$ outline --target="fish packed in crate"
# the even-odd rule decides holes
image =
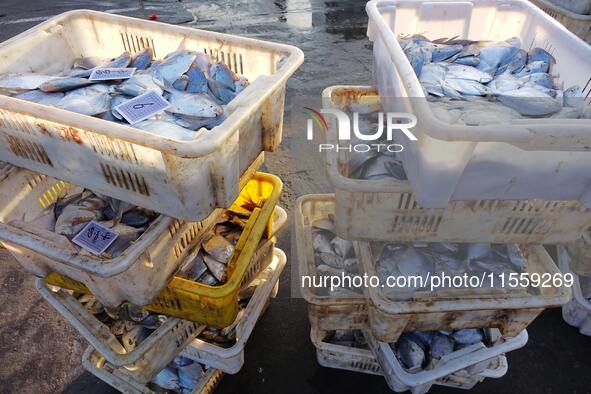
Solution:
[[[464,329],[455,331],[437,331],[404,333],[396,343],[391,343],[390,346],[403,367],[408,371],[412,373],[435,368],[443,357],[456,351],[482,342],[486,347],[492,345],[492,339],[487,337],[487,331],[480,329]],[[471,367],[471,373],[478,373],[487,368],[490,360]]]
[[[43,232],[52,232],[70,241],[64,244],[69,245],[81,255],[98,255],[102,258],[107,259],[115,258],[122,254],[127,248],[143,234],[159,215],[155,212],[138,207],[132,204],[77,187],[73,187],[68,189],[65,195],[43,210],[27,224],[28,229],[30,224],[35,226],[36,231]],[[80,243],[76,243],[77,235],[84,231],[91,221],[109,230],[118,235],[103,251],[80,247]],[[18,227],[21,220],[14,220],[9,223]]]
[[[199,381],[206,373],[209,367],[187,358],[178,355],[169,365],[157,374],[153,381],[148,384],[148,387],[159,393],[177,393],[181,394],[190,393],[195,389]]]
[[[329,218],[316,220],[312,223],[313,231],[313,244],[316,266],[316,271],[319,276],[339,276],[360,277],[357,259],[352,241],[343,239],[337,236],[336,237],[333,217],[329,215]],[[356,295],[361,293],[362,289],[355,287],[341,287],[321,286],[318,290],[328,293],[324,295],[335,296],[339,296]]]
[[[168,138],[179,140],[192,140],[201,128],[210,129],[222,123],[226,116],[224,107],[249,84],[247,79],[236,74],[223,63],[216,61],[204,53],[181,49],[169,54],[162,59],[154,59],[152,48],[147,48],[133,57],[128,51],[113,59],[86,57],[76,59],[69,69],[65,70],[59,75],[46,75],[31,73],[9,73],[0,75],[0,93],[13,97],[123,124],[133,123],[133,127]],[[147,103],[130,101],[151,92],[162,101],[162,110],[151,113]],[[147,108],[147,113],[131,114],[125,111],[125,105],[128,101],[136,111],[140,105]]]
[[[383,288],[384,293],[395,298],[400,295],[402,291],[428,290],[430,276],[469,277],[475,276],[489,278],[493,274],[493,279],[483,280],[479,287],[502,287],[502,281],[497,278],[502,275],[508,277],[512,273],[518,273],[527,272],[527,262],[518,246],[514,244],[462,243],[397,243],[375,242],[371,244],[372,254],[375,259],[375,269],[381,283],[388,283],[388,277],[403,277],[407,279],[405,288],[387,287]],[[456,289],[458,285],[442,281],[442,287],[449,286]],[[519,287],[507,287],[502,290],[515,291],[523,290]],[[419,278],[424,279],[415,281],[409,278]]]
[[[557,61],[549,52],[541,48],[533,48],[528,51],[522,49],[522,41],[516,37],[500,42],[478,41],[454,38],[443,38],[432,41],[421,35],[399,37],[399,42],[432,105],[436,116],[449,123],[473,125],[508,122],[514,119],[536,117],[566,118],[570,119],[591,118],[591,108],[585,104],[582,87],[577,85],[568,87],[561,86],[557,80],[558,76],[553,74],[553,66]]]

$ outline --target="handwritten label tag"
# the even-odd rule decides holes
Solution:
[[[116,112],[117,111],[132,125],[148,118],[155,114],[160,112],[169,107],[171,105],[155,91],[148,91],[148,92],[127,101],[115,107]]]
[[[89,80],[93,81],[110,80],[118,80],[127,79],[133,76],[137,68],[97,68],[92,71]]]
[[[115,240],[119,234],[109,228],[105,227],[94,221],[91,221],[85,226],[83,230],[78,233],[71,241],[94,254],[98,255],[104,252]]]

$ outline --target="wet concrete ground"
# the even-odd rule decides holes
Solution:
[[[70,9],[89,8],[145,18],[155,11],[164,22],[181,23],[201,28],[294,44],[305,52],[306,62],[288,83],[284,138],[279,151],[267,155],[266,170],[282,177],[285,187],[281,204],[291,212],[296,197],[305,194],[331,191],[325,179],[323,163],[314,146],[304,142],[305,118],[301,102],[317,102],[324,87],[340,84],[371,84],[371,45],[365,35],[367,21],[363,1],[278,0],[274,1],[153,1],[147,2],[118,0],[101,2],[64,0],[25,2],[14,0],[2,0],[0,10],[0,40],[5,40],[51,16]],[[42,303],[34,290],[32,277],[23,272],[12,258],[3,253],[0,274],[3,285],[0,295],[0,393],[47,393],[63,391],[69,393],[108,393],[116,391],[88,373],[81,373],[79,361],[84,341],[49,305]],[[246,348],[246,362],[239,374],[224,377],[217,393],[349,393],[366,392],[385,393],[390,391],[381,377],[324,368],[318,365],[309,336],[306,303],[301,299],[293,298],[290,289],[292,277],[288,266],[282,277],[279,294],[258,324]],[[487,379],[472,390],[477,393],[502,392],[539,393],[591,393],[588,374],[591,340],[563,322],[559,308],[544,312],[529,328],[530,340],[526,347],[508,355],[509,371],[503,379]],[[290,225],[280,237],[279,246],[291,257],[293,232]],[[436,386],[431,392],[440,393],[455,391]]]

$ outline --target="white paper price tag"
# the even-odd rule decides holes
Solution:
[[[98,255],[104,252],[115,240],[119,234],[109,228],[105,227],[94,221],[91,221],[71,241],[92,253]]]
[[[146,119],[157,113],[158,113],[169,107],[170,104],[155,91],[148,91],[148,92],[127,101],[115,107],[115,110],[119,112],[130,124],[134,124]]]
[[[134,75],[136,68],[95,68],[89,77],[89,80],[93,81],[110,80],[118,80],[127,79]]]

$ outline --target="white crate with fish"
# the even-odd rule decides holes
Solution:
[[[215,210],[207,219],[200,222],[187,222],[159,214],[26,169],[16,168],[0,184],[0,197],[5,203],[0,211],[0,238],[5,246],[27,270],[40,277],[56,272],[83,283],[106,305],[114,307],[126,300],[140,306],[149,304],[166,286],[170,278],[190,251],[223,213],[222,209]],[[102,251],[76,242],[77,238],[98,225],[102,235],[113,235],[114,241]],[[245,174],[241,181],[244,187],[248,179],[256,183],[251,174]],[[248,171],[254,174],[259,164],[255,164]]]
[[[82,357],[82,364],[86,370],[120,392],[126,394],[156,394],[164,391],[173,393],[194,394],[212,394],[223,377],[223,372],[179,357],[172,361],[154,381],[147,385],[135,381],[110,364],[95,350],[89,345]]]
[[[302,51],[292,46],[87,10],[76,10],[59,15],[1,44],[0,94],[0,133],[4,142],[0,147],[0,160],[89,188],[97,192],[181,219],[197,221],[206,218],[216,208],[228,208],[238,195],[240,176],[262,152],[274,150],[281,141],[286,81],[304,60]]]
[[[318,363],[322,366],[329,368],[339,369],[375,375],[382,375],[381,368],[377,360],[365,341],[361,330],[342,330],[322,331],[312,324],[310,336],[312,342],[316,350],[316,355]]]
[[[279,278],[286,264],[286,257],[281,250],[275,249],[275,260],[245,288],[240,292],[240,298],[253,297],[248,300],[246,307],[241,310],[233,324],[220,330],[205,330],[186,346],[181,354],[182,356],[217,369],[229,374],[235,374],[240,371],[244,363],[244,351],[246,344],[256,325],[277,289]]]
[[[38,276],[42,277],[52,272],[60,272],[86,284],[106,305],[115,306],[126,300],[140,305],[149,303],[165,287],[167,282],[189,251],[215,222],[224,210],[217,210],[207,219],[201,222],[187,222],[155,213],[112,198],[97,194],[53,178],[24,169],[16,168],[0,184],[0,194],[4,204],[0,213],[2,243],[27,270]],[[75,244],[72,240],[92,222],[96,223],[109,230],[109,234],[117,234],[114,242],[99,254]]]
[[[578,201],[585,207],[591,207],[591,174],[587,170],[591,164],[591,105],[586,98],[591,88],[591,47],[527,0],[494,1],[490,0],[453,1],[397,0],[373,0],[365,6],[369,17],[368,36],[373,43],[374,75],[385,111],[415,114],[418,123],[411,130],[415,140],[394,132],[394,139],[405,147],[400,157],[418,203],[425,208],[446,208],[450,201],[507,200],[541,199],[545,200]]]
[[[514,337],[502,337],[497,329],[463,329],[456,331],[415,332],[403,334],[396,343],[378,342],[369,331],[364,331],[366,340],[377,359],[389,386],[393,391],[402,392],[409,390],[414,394],[427,393],[434,384],[463,389],[470,389],[487,377],[501,378],[507,371],[508,367],[505,353],[518,349],[526,345],[528,338],[526,329]]]
[[[425,208],[419,204],[397,154],[382,150],[351,152],[345,149],[326,151],[327,176],[335,190],[336,204],[335,222],[337,234],[346,239],[369,240],[388,240],[474,242],[564,243],[576,241],[591,223],[591,209],[586,209],[577,201],[519,200],[471,201],[451,201],[446,208]],[[376,89],[368,86],[334,86],[323,90],[323,107],[359,113],[359,131],[368,135],[367,129],[375,121],[381,109],[380,98]],[[338,144],[334,117],[327,117],[329,127],[326,131],[327,144],[334,146]],[[380,140],[384,145],[388,142]]]
[[[67,319],[93,347],[97,349],[114,366],[127,366],[137,381],[147,382],[190,342],[206,328],[205,324],[178,318],[178,312],[170,314],[170,308],[149,305],[144,307],[139,307],[129,303],[124,303],[115,308],[106,307],[79,285],[62,277],[37,280],[37,288],[43,297]],[[176,278],[182,277],[200,283],[212,291],[220,288],[229,281],[227,270],[217,260],[217,252],[209,254],[204,244],[203,249],[199,246],[186,258]],[[252,289],[248,289],[248,284],[274,260],[274,234],[270,239],[262,240],[254,254],[249,257],[249,263],[237,293],[245,286],[245,293],[252,295]],[[218,224],[215,230],[227,227],[227,222]],[[72,290],[56,287],[55,284],[62,284]],[[237,316],[239,305],[237,300],[236,310]],[[54,284],[48,287],[46,281]],[[202,321],[207,322],[207,314]],[[233,320],[225,325],[231,325]]]
[[[154,370],[152,366],[156,363],[152,360],[150,366],[143,366],[138,368],[149,368],[151,373],[141,372],[140,376],[150,376],[147,380],[137,380],[138,373],[137,368],[132,369],[111,364],[99,352],[89,348],[83,359],[85,368],[109,384],[118,389],[122,388],[130,390],[132,386],[135,392],[152,393],[156,386],[175,392],[182,390],[193,390],[196,383],[191,384],[194,375],[201,376],[201,373],[195,374],[195,370],[202,373],[204,368],[200,369],[196,367],[208,365],[206,370],[217,370],[221,376],[222,371],[202,360],[195,360],[188,357],[185,353],[177,354],[175,358],[170,358],[166,364],[158,363],[159,369]],[[246,309],[255,304],[255,309],[262,309],[269,301],[273,290],[279,282],[279,277],[287,262],[285,254],[280,249],[275,249],[273,260],[266,271],[254,280],[261,278],[254,290],[249,287],[244,287],[245,296],[252,296],[247,303]],[[237,339],[240,322],[237,321],[227,328],[227,332],[219,334]],[[189,372],[188,377],[184,377],[184,372]],[[201,331],[202,334],[206,332],[207,328]],[[192,368],[184,368],[191,364]]]
[[[584,335],[591,336],[591,273],[581,274],[575,273],[576,260],[580,255],[572,255],[572,252],[562,246],[558,246],[557,252],[559,267],[563,273],[573,275],[572,297],[569,302],[562,306],[562,315],[564,320],[571,326],[579,328],[580,333]],[[587,250],[589,250],[589,244],[587,244]]]
[[[326,284],[318,281],[330,275],[345,275],[353,277],[360,274],[353,243],[335,236],[334,223],[335,202],[334,195],[329,194],[304,195],[296,201],[295,222],[299,276],[302,281],[309,278],[309,282],[302,282],[300,287],[303,297],[308,303],[309,318],[312,325],[323,331],[327,331],[339,329],[360,329],[368,327],[368,316],[366,302],[361,288],[330,287],[330,283]]]
[[[576,35],[591,45],[591,2],[584,0],[585,1],[556,0],[552,1],[548,0],[532,0],[533,3],[549,15],[555,19]]]
[[[456,330],[466,328],[498,328],[504,336],[516,336],[530,324],[544,309],[563,305],[571,298],[570,277],[562,274],[544,247],[540,245],[471,243],[381,242],[359,242],[357,248],[361,268],[374,282],[365,287],[371,333],[380,341],[394,342],[405,332],[443,330]]]

